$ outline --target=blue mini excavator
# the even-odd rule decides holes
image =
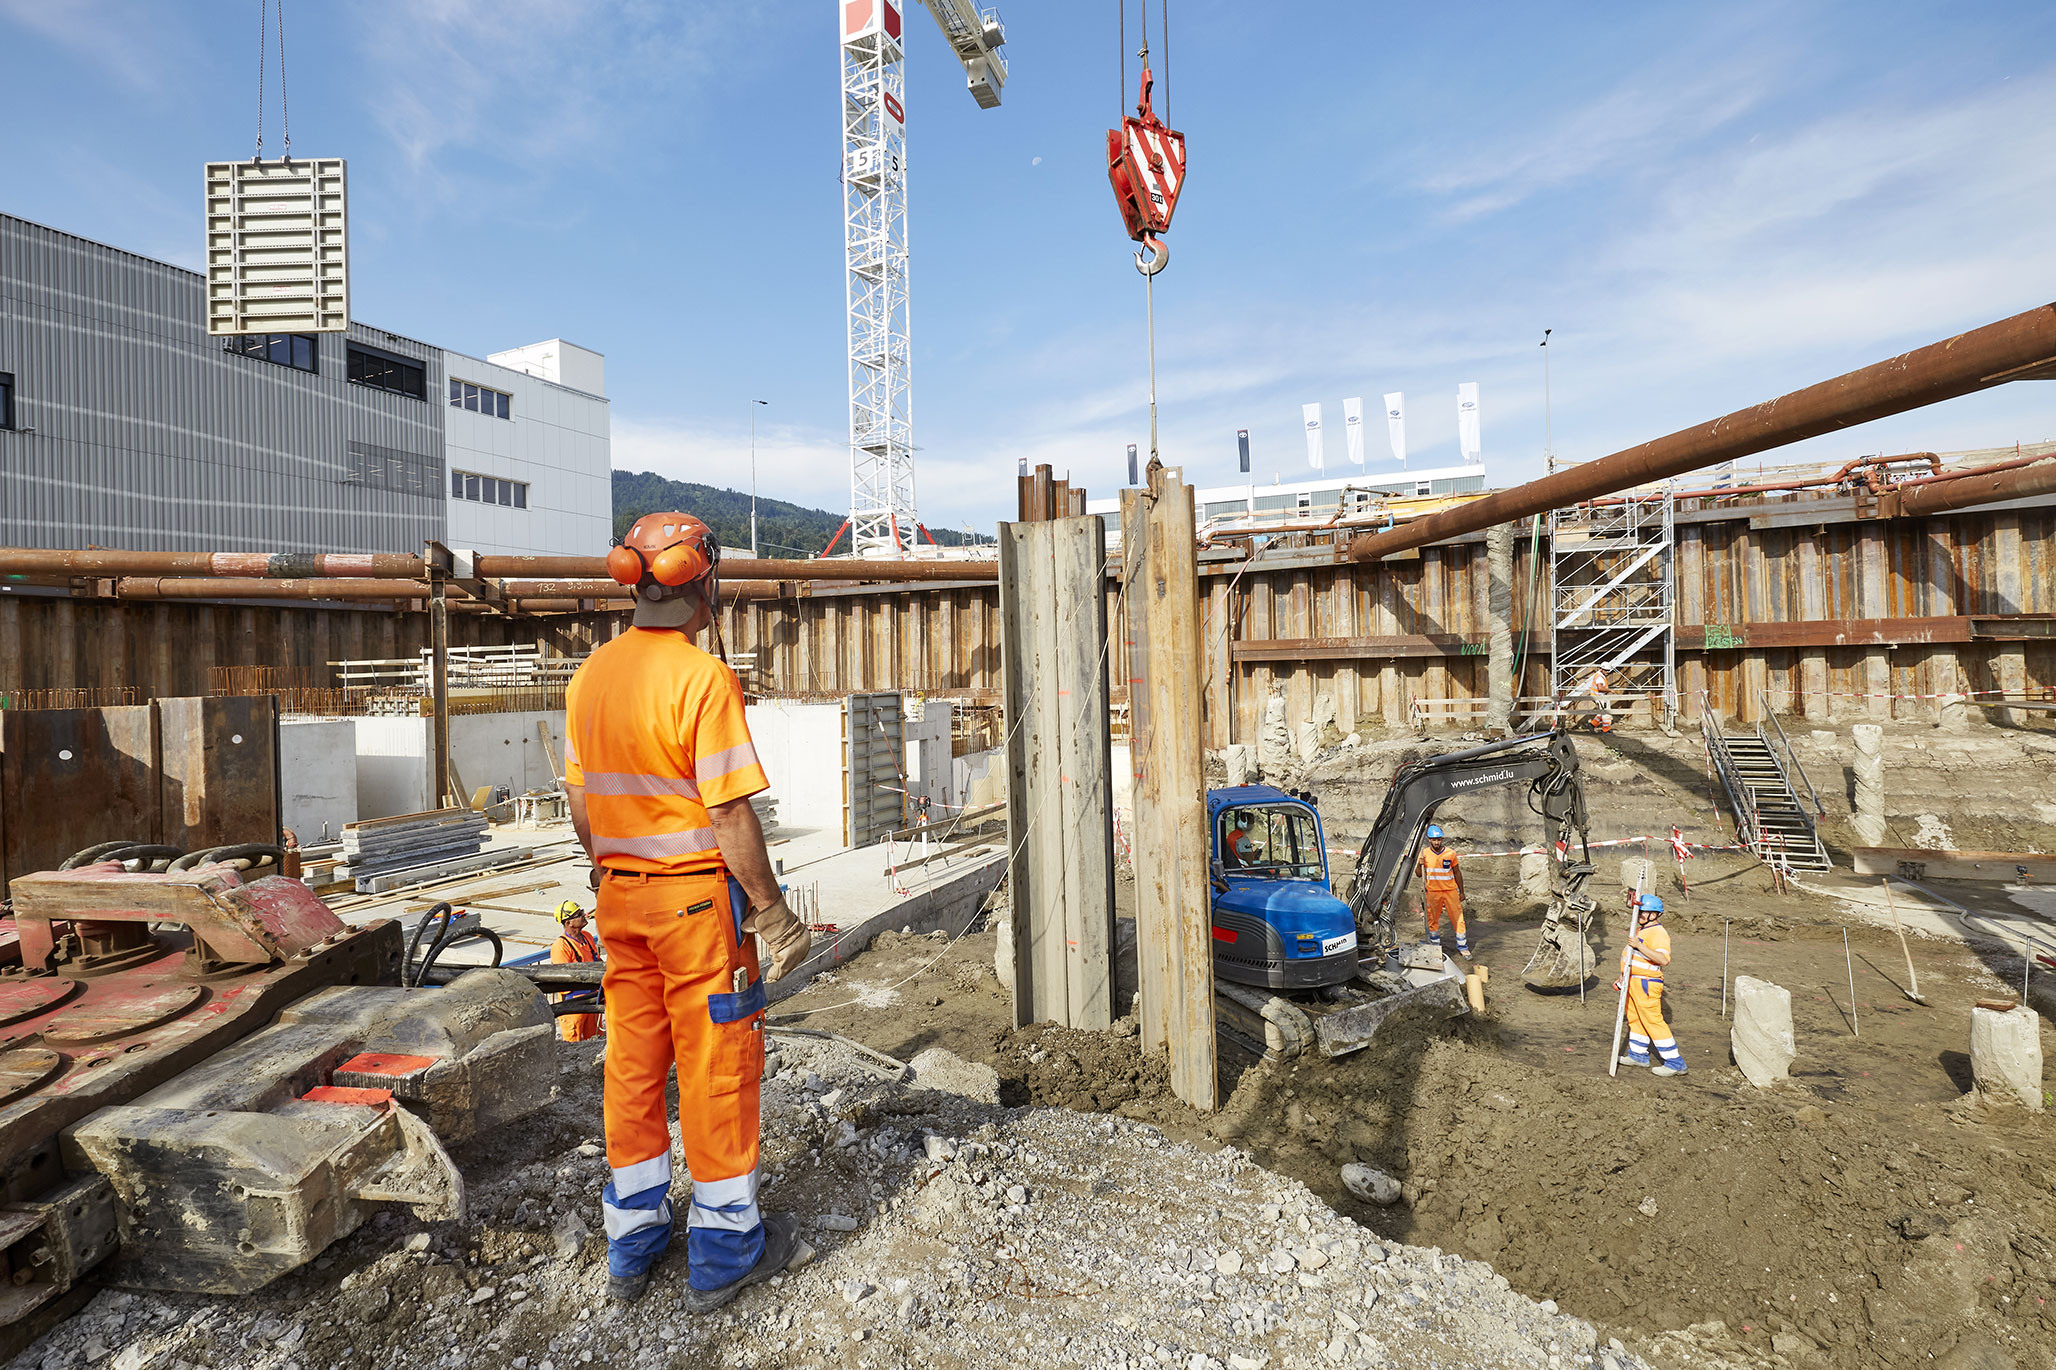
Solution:
[[[1522,736],[1413,763],[1399,770],[1356,860],[1346,902],[1332,893],[1323,825],[1313,795],[1259,784],[1215,789],[1207,794],[1212,866],[1211,919],[1220,1025],[1229,1036],[1276,1059],[1313,1049],[1332,1057],[1362,1048],[1394,1012],[1420,1006],[1453,1015],[1465,1011],[1460,973],[1438,953],[1426,958],[1401,948],[1396,919],[1426,827],[1440,805],[1457,796],[1502,785],[1527,784],[1530,807],[1542,818],[1552,850],[1550,897],[1540,944],[1524,975],[1537,988],[1571,987],[1589,976],[1596,961],[1583,934],[1594,908],[1581,888],[1590,877],[1586,809],[1575,747],[1567,731]]]

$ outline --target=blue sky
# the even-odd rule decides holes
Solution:
[[[2056,8],[2045,4],[1271,5],[1174,0],[1169,98],[1191,160],[1158,299],[1163,452],[1202,484],[1234,480],[1234,430],[1252,429],[1258,479],[1305,473],[1298,406],[1407,392],[1414,465],[1454,457],[1456,384],[1480,382],[1485,452],[1496,482],[1537,474],[1543,442],[1541,329],[1552,328],[1554,440],[1560,455],[1590,458],[2056,298]],[[835,509],[847,504],[837,56],[832,4],[550,0],[287,1],[294,150],[350,159],[354,312],[362,321],[477,354],[558,334],[607,353],[617,466],[721,484],[746,484],[750,397],[769,399],[758,433],[762,491]],[[1143,295],[1101,166],[1104,131],[1133,97],[1117,89],[1116,4],[1009,0],[1006,103],[981,112],[927,15],[912,13],[907,67],[916,442],[922,512],[943,527],[1009,516],[1016,460],[1047,461],[1099,494],[1123,481],[1125,444],[1146,439]],[[190,266],[198,263],[200,163],[250,152],[255,108],[256,3],[0,0],[0,122],[10,129],[0,209]],[[2056,438],[2056,384],[2027,382],[1812,442],[1790,457],[1995,445]]]

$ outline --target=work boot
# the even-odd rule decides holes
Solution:
[[[1681,1076],[1687,1073],[1687,1067],[1681,1057],[1677,1057],[1665,1060],[1653,1069],[1652,1075],[1666,1077]]]
[[[1641,1067],[1650,1067],[1651,1059],[1646,1055],[1638,1055],[1631,1052],[1622,1054],[1618,1059],[1620,1064]]]
[[[729,1303],[747,1287],[779,1274],[791,1259],[797,1244],[797,1225],[791,1216],[766,1214],[763,1219],[764,1245],[762,1254],[751,1270],[732,1282],[712,1290],[700,1290],[689,1285],[682,1291],[682,1302],[687,1312],[698,1314],[711,1312]]]
[[[659,1252],[640,1273],[625,1276],[609,1274],[608,1296],[611,1300],[626,1304],[639,1300],[648,1289],[655,1271],[671,1248],[668,1244],[663,1251]]]
[[[1472,956],[1472,952],[1466,937],[1459,935],[1456,940],[1458,954],[1469,960]]]

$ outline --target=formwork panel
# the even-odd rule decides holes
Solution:
[[[274,161],[209,162],[204,169],[206,320],[209,335],[345,332],[349,327],[346,163],[337,157]]]

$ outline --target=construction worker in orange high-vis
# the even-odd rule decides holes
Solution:
[[[640,1298],[672,1239],[672,1148],[666,1097],[667,1075],[676,1063],[682,1153],[692,1181],[686,1237],[689,1277],[680,1299],[688,1311],[709,1312],[783,1269],[796,1247],[792,1220],[759,1212],[759,1095],[764,1056],[765,979],[776,980],[805,960],[812,939],[781,894],[750,799],[769,785],[746,725],[742,692],[734,672],[692,641],[714,618],[719,547],[710,529],[687,514],[642,515],[608,557],[609,574],[637,591],[631,629],[593,651],[568,685],[564,786],[575,831],[596,869],[598,929],[608,954],[603,983],[608,1023],[604,1108],[609,1180],[601,1193],[612,1298]],[[773,964],[760,979],[756,939],[762,938]]]
[[[1463,907],[1463,880],[1456,853],[1447,848],[1445,835],[1439,825],[1429,825],[1425,831],[1426,845],[1418,859],[1417,868],[1424,881],[1426,940],[1439,946],[1441,941],[1441,924],[1446,916],[1453,927],[1459,954],[1469,958],[1472,952],[1467,938]]]
[[[591,963],[601,959],[599,944],[587,927],[588,920],[585,910],[574,900],[564,900],[555,912],[561,933],[552,943],[549,954],[551,963]],[[560,1039],[569,1042],[585,1041],[597,1036],[603,1031],[600,1015],[596,1013],[560,1013],[556,1020]],[[557,995],[558,1003],[573,999],[575,991]],[[576,995],[590,1001],[594,996],[588,992]]]

